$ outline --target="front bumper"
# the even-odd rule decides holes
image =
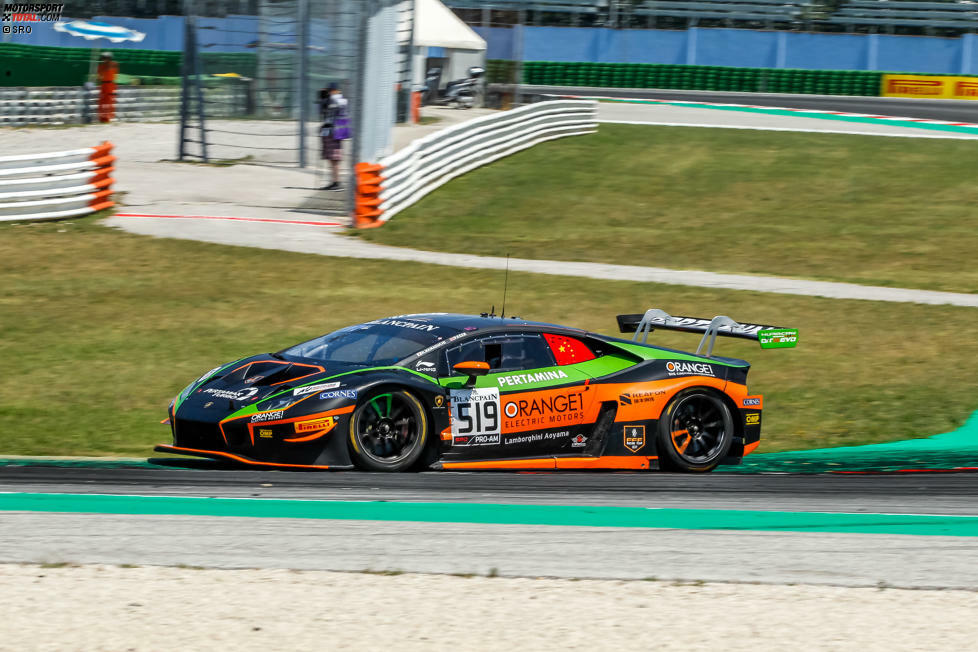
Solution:
[[[347,436],[352,405],[319,413],[299,416],[289,416],[282,411],[261,413],[242,417],[213,417],[204,410],[180,409],[177,416],[171,416],[172,444],[162,444],[156,447],[156,451],[226,460],[253,466],[257,465],[281,468],[337,469],[354,468],[347,449]]]

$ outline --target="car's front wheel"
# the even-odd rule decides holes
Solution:
[[[349,442],[353,461],[360,469],[376,471],[403,471],[413,466],[421,456],[427,443],[428,427],[425,411],[416,397],[404,390],[385,390],[371,394],[357,406],[350,420]]]
[[[734,435],[734,424],[730,409],[716,392],[702,388],[692,388],[681,392],[667,405],[660,418],[657,439],[660,468],[688,472],[704,472],[713,470],[728,453],[732,444]]]

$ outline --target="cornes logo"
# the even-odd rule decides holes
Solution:
[[[892,94],[921,96],[922,97],[941,97],[944,93],[944,84],[942,80],[938,79],[929,79],[894,77],[887,78],[886,92]]]
[[[666,369],[670,376],[687,375],[698,375],[715,377],[715,373],[713,368],[710,364],[687,362],[671,361],[666,363]]]
[[[319,395],[319,398],[323,400],[341,398],[353,400],[357,398],[358,394],[357,390],[349,389],[341,389],[339,390],[324,392]]]

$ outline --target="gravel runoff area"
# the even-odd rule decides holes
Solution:
[[[977,634],[978,592],[887,589],[641,581],[573,580],[406,574],[401,575],[275,570],[215,570],[165,567],[71,566],[62,567],[0,564],[0,607],[5,615],[0,628],[0,650],[304,650],[308,649],[485,650],[510,649],[555,650],[595,649],[740,650],[779,649],[794,645],[807,650],[860,649],[864,650],[971,649]]]

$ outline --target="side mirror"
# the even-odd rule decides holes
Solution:
[[[453,369],[460,374],[469,376],[465,386],[474,386],[477,377],[484,376],[489,373],[490,367],[488,363],[479,361],[464,361],[454,365]]]

